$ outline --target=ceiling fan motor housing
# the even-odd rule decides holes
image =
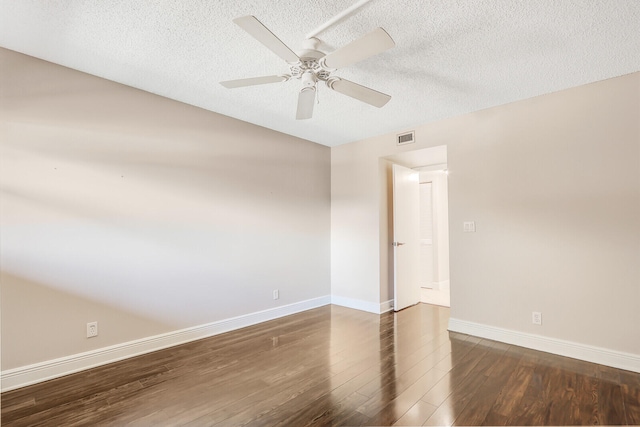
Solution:
[[[297,53],[300,59],[299,63],[291,64],[290,67],[291,77],[301,79],[304,86],[308,87],[313,85],[319,80],[325,81],[329,78],[331,71],[323,68],[320,63],[319,60],[327,55],[317,49],[320,42],[317,38],[306,39],[303,45],[303,49]]]
[[[317,81],[317,77],[313,71],[308,70],[303,73],[301,77],[302,83],[304,87],[314,87]]]

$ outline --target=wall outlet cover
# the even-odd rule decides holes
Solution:
[[[98,335],[98,323],[96,320],[95,322],[91,322],[87,323],[87,338],[89,338],[94,337]]]
[[[542,324],[541,313],[542,312],[532,312],[532,323],[536,325],[540,325]]]

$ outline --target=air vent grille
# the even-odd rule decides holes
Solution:
[[[397,135],[397,145],[403,145],[410,144],[415,142],[415,135],[414,131],[410,131],[412,132],[409,132]]]

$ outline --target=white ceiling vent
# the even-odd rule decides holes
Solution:
[[[415,142],[415,133],[416,132],[413,131],[409,132],[397,135],[397,137],[396,144],[399,146],[409,144],[411,144]]]

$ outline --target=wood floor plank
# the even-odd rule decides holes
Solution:
[[[640,375],[627,371],[620,371],[620,383],[623,396],[626,419],[627,424],[632,425],[640,425]]]
[[[393,424],[393,426],[422,426],[425,421],[434,413],[437,407],[420,400],[418,400],[406,413]]]
[[[459,362],[454,365],[440,381],[423,396],[422,400],[439,407],[449,396],[455,389],[461,387],[468,382],[474,371],[488,351],[486,348],[476,348],[474,344],[470,351],[466,352],[464,357],[461,358]]]
[[[2,426],[138,426],[163,425],[198,426],[209,425],[267,426],[420,425],[484,424],[499,425],[604,424],[640,424],[640,374],[606,367],[447,331],[449,309],[421,304],[396,313],[373,314],[336,306],[327,306],[115,363],[2,394]]]
[[[498,399],[505,393],[504,389],[505,385],[515,372],[521,358],[516,354],[510,354],[505,347],[495,348],[495,355],[499,355],[502,351],[502,355],[498,360],[491,368],[487,370],[485,375],[487,379],[481,386],[472,391],[473,395],[470,399],[469,403],[457,416],[454,423],[456,425],[482,425]]]
[[[386,370],[386,375],[375,378],[358,390],[359,393],[370,397],[375,400],[376,396],[389,389],[388,385],[394,383],[396,392],[399,393],[412,384],[439,363],[442,358],[447,356],[450,351],[450,347],[444,345],[437,348],[432,352],[424,357],[413,366],[403,372],[398,368],[396,363],[392,368]],[[395,361],[395,358],[389,360]]]
[[[359,414],[356,409],[368,398],[355,392],[350,395],[342,399],[336,399],[332,396],[326,396],[322,402],[318,401],[311,406],[318,408],[305,420],[303,416],[294,417],[291,424],[279,423],[282,425],[296,425],[314,427],[320,427],[330,425],[335,425],[337,426],[346,425],[346,420],[350,419],[355,414]],[[367,417],[360,419],[369,422]]]
[[[372,372],[361,365],[356,365],[347,370],[326,379],[322,372],[318,372],[317,378],[307,377],[295,381],[295,390],[290,383],[281,389],[270,389],[270,394],[266,399],[262,392],[249,402],[245,398],[225,411],[229,416],[219,417],[213,420],[212,413],[197,420],[196,425],[204,423],[211,426],[218,422],[222,425],[250,420],[249,424],[263,424],[276,425],[283,420],[295,419],[298,424],[303,421],[300,417],[307,417],[304,421],[318,417],[331,408],[321,404],[325,402],[333,403],[334,399],[339,402],[354,392],[360,384],[368,379]],[[243,413],[248,407],[254,416],[250,417]],[[305,386],[305,381],[309,381],[309,387]],[[310,406],[309,401],[314,402]],[[293,389],[297,393],[292,393]]]
[[[431,369],[403,391],[385,404],[386,400],[379,400],[378,405],[358,408],[358,410],[368,416],[371,414],[363,410],[382,407],[377,412],[369,417],[373,423],[380,425],[389,425],[393,424],[406,414],[408,411],[419,403],[422,396],[436,384],[446,373],[436,369]],[[429,404],[426,406],[434,406]]]
[[[2,405],[2,424],[8,423],[14,420],[37,413],[49,414],[48,411],[74,407],[74,403],[80,401],[96,401],[96,396],[106,396],[109,392],[132,382],[167,371],[166,366],[157,366],[151,361],[150,365],[138,366],[136,370],[130,363],[123,364],[121,372],[110,366],[104,369],[104,367],[49,381],[17,391],[17,393],[30,393],[35,401],[35,405],[31,407],[24,407],[10,411]]]
[[[483,386],[489,377],[503,361],[504,349],[492,351],[490,347],[484,346],[480,347],[476,346],[470,354],[477,352],[476,356],[468,359],[466,363],[462,363],[450,371],[448,382],[444,384],[440,383],[425,395],[422,400],[438,405],[438,409],[426,420],[425,425],[453,425],[458,417],[463,414],[465,409]],[[438,404],[439,400],[446,395],[443,401]],[[486,405],[488,410],[490,406]]]
[[[371,376],[375,376],[377,368],[373,370],[367,368],[367,365],[358,364],[345,371],[335,375],[311,388],[305,389],[298,388],[299,393],[292,395],[290,400],[283,401],[282,398],[274,400],[270,411],[252,420],[248,425],[294,425],[303,424],[309,419],[313,420],[330,409],[324,405],[335,401],[339,402],[356,392],[363,382],[368,381]],[[233,417],[225,421],[235,422]],[[362,371],[363,367],[368,369]]]
[[[602,382],[598,390],[598,419],[600,425],[614,425],[627,424],[624,406],[624,398],[622,392],[621,385],[608,382]]]
[[[493,423],[494,418],[491,422],[487,422],[487,425],[502,425],[531,426],[550,425],[544,423],[545,415],[547,409],[542,399],[525,394],[519,405],[510,413],[501,417],[501,421]]]
[[[572,425],[577,417],[577,408],[575,403],[576,399],[576,391],[574,387],[576,380],[576,374],[560,370],[551,375],[548,384],[547,392],[548,410],[548,417],[545,421],[545,423],[556,425]]]

